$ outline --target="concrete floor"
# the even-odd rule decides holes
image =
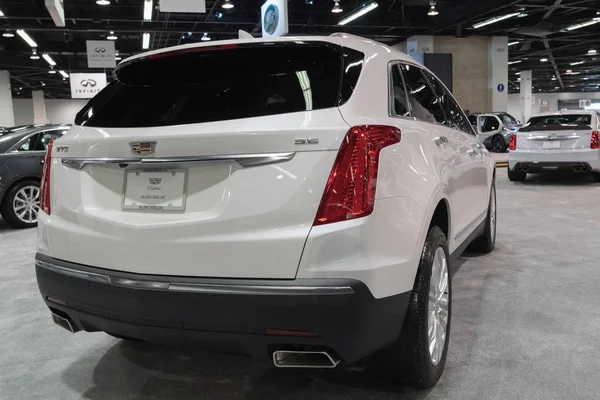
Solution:
[[[600,185],[572,176],[515,184],[506,181],[506,169],[499,169],[497,183],[499,219],[496,251],[488,256],[466,256],[453,268],[454,300],[450,352],[445,374],[435,389],[425,392],[389,385],[372,370],[361,372],[276,370],[267,362],[231,356],[162,348],[150,345],[125,343],[100,333],[72,335],[53,325],[37,290],[33,269],[35,231],[13,231],[0,224],[0,399],[196,399],[215,400],[328,399],[395,399],[597,399],[600,392],[600,257],[599,211]]]

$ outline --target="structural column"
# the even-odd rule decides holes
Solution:
[[[521,111],[522,113],[521,118],[521,122],[527,123],[532,114],[532,104],[533,100],[532,89],[532,71],[531,70],[527,71],[522,71],[520,76],[521,80],[520,85],[520,97]]]
[[[407,39],[407,54],[412,57],[420,63],[424,65],[424,53],[434,53],[434,41],[433,36],[428,36],[422,35],[420,36],[413,36]]]
[[[0,71],[0,127],[5,126],[5,127],[14,126],[14,116],[13,105],[10,81],[10,76],[8,71]]]
[[[500,36],[489,37],[488,73],[488,110],[494,112],[506,112],[508,107],[508,37]]]
[[[44,124],[48,122],[45,105],[44,92],[39,90],[37,91],[32,91],[33,107],[34,120],[34,124]]]

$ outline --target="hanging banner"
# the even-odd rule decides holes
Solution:
[[[170,12],[193,13],[206,13],[206,7],[205,0],[160,0],[159,3],[160,12]]]
[[[115,45],[114,41],[94,41],[88,40],[86,43],[87,52],[88,68],[116,68],[115,51]]]
[[[107,86],[107,78],[105,73],[73,73],[70,75],[71,95],[74,99],[78,98],[82,99],[95,97],[94,96],[98,93],[105,87]]]
[[[262,37],[277,37],[286,35],[289,31],[288,22],[288,15],[287,0],[268,0],[261,6],[261,15]]]

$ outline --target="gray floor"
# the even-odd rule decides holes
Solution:
[[[599,209],[600,185],[571,176],[516,185],[507,181],[504,169],[499,169],[498,190],[499,225],[496,251],[492,255],[478,257],[466,256],[453,268],[454,304],[450,352],[446,371],[437,387],[427,393],[389,385],[372,371],[360,372],[275,370],[266,362],[237,357],[128,344],[101,334],[70,334],[53,325],[37,291],[32,264],[36,231],[13,231],[0,224],[0,399],[203,399],[212,400],[329,399],[597,399],[600,394],[600,267],[600,214]]]

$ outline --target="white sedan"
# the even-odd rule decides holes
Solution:
[[[543,113],[533,116],[525,126],[519,130],[518,134],[512,137],[510,144],[508,176],[511,181],[524,181],[528,173],[543,173],[561,171],[572,171],[578,173],[591,173],[595,181],[600,181],[600,114],[596,111],[561,111]]]
[[[277,367],[330,368],[377,354],[393,376],[425,388],[435,384],[443,372],[448,348],[452,296],[449,265],[470,244],[482,253],[494,250],[496,229],[495,164],[452,95],[434,75],[411,58],[378,42],[341,34],[324,37],[234,40],[207,44],[194,44],[148,52],[123,61],[116,70],[116,79],[77,114],[76,125],[48,151],[43,180],[36,268],[40,290],[57,324],[71,331],[103,331],[118,337],[180,345],[194,342],[206,347],[272,358]]]

